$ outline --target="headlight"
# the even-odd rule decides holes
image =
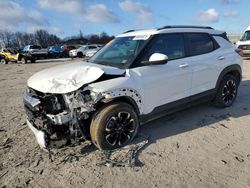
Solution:
[[[33,97],[28,94],[26,90],[25,92],[24,90],[23,97],[24,104],[26,104],[34,108],[36,107],[41,103],[39,99]]]

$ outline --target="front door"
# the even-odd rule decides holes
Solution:
[[[141,64],[137,67],[133,69],[140,79],[139,83],[143,83],[142,84],[141,88],[143,88],[142,95],[144,106],[143,114],[147,114],[153,111],[155,107],[161,106],[168,103],[173,102],[186,97],[190,96],[191,83],[192,77],[192,68],[190,64],[191,59],[186,57],[184,38],[183,34],[161,34],[154,37],[152,41],[144,52],[140,60]],[[153,53],[161,53],[167,55],[169,59],[166,64],[158,65],[143,65],[143,61],[148,61],[150,57]]]

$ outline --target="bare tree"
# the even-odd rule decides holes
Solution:
[[[18,32],[12,32],[4,30],[0,30],[0,47],[8,47],[18,49],[20,49],[27,45],[36,44],[38,44],[45,48],[49,46],[63,44],[61,43],[70,44],[105,44],[107,43],[115,37],[113,36],[109,36],[107,33],[103,32],[99,35],[95,34],[84,36],[83,35],[80,29],[80,35],[68,37],[63,40],[60,39],[57,35],[51,34],[48,31],[44,30],[38,30],[34,33]]]
[[[38,43],[39,44],[43,47],[47,47],[49,40],[50,34],[45,30],[37,30],[35,33],[35,37]]]
[[[61,43],[61,39],[55,35],[47,33],[49,32],[45,30],[37,30],[35,33],[35,37],[37,41],[37,43],[41,45],[43,47],[47,47],[52,45],[59,44]]]

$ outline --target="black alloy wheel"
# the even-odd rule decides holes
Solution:
[[[118,148],[124,146],[133,140],[137,133],[139,128],[139,121],[138,116],[134,108],[130,105],[126,103],[122,102],[114,102],[103,107],[95,113],[92,119],[90,127],[90,131],[91,139],[97,148],[104,150],[113,150]]]
[[[223,88],[222,95],[223,102],[227,105],[228,105],[232,104],[235,99],[237,91],[237,86],[235,82],[233,81],[235,80],[228,80],[225,84]]]
[[[107,123],[106,126],[105,131],[105,135],[106,141],[111,145],[117,147],[121,146],[128,142],[133,136],[134,133],[136,129],[136,126],[134,118],[132,117],[130,113],[123,111],[125,112],[119,112],[111,117],[110,118]]]
[[[214,102],[215,106],[221,108],[230,107],[234,102],[237,96],[238,88],[240,80],[233,75],[229,74],[224,76],[217,91],[216,95],[213,102]]]

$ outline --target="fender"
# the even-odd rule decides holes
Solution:
[[[18,55],[18,61],[21,61],[21,58],[24,57],[20,52]]]
[[[139,93],[139,92],[134,89],[130,88],[119,88],[121,89],[110,90],[112,91],[103,92],[102,94],[105,98],[104,97],[103,102],[107,103],[108,102],[116,100],[124,100],[130,103],[135,109],[138,114],[141,114],[142,112],[142,99]]]
[[[136,102],[132,97],[128,96],[120,96],[122,97],[118,97],[107,100],[102,100],[102,102],[104,102],[106,104],[113,102],[119,101],[120,102],[124,102],[129,104],[133,107],[137,114],[138,115],[140,115],[142,113],[139,108],[137,103]]]
[[[231,65],[223,69],[218,78],[216,85],[216,90],[218,89],[221,82],[221,81],[225,75],[231,72],[237,72],[240,77],[239,79],[239,83],[241,82],[242,76],[242,70],[240,66],[241,65],[236,64],[232,64],[234,65]]]

